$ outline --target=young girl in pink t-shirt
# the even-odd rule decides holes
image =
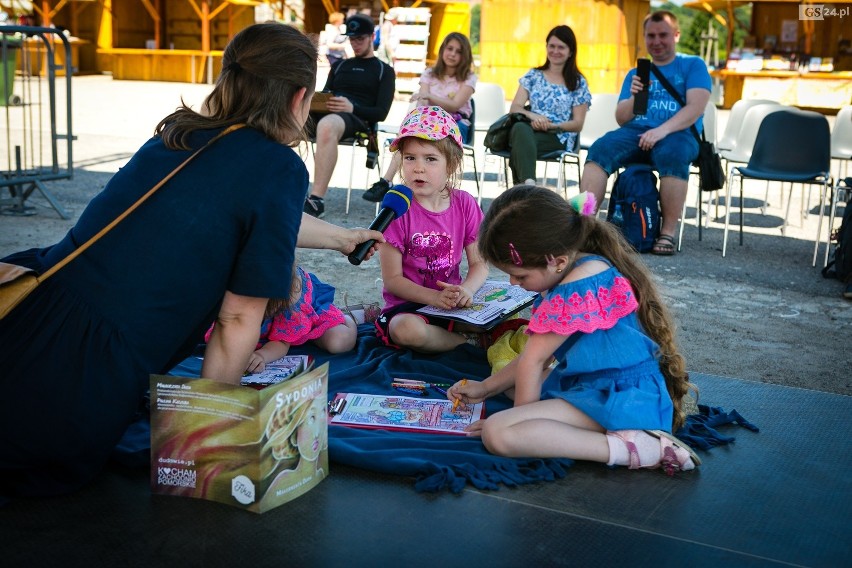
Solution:
[[[453,187],[459,178],[462,160],[462,142],[457,124],[445,110],[436,106],[415,108],[407,115],[390,147],[391,151],[402,154],[402,181],[412,190],[413,198],[409,211],[393,221],[384,234],[386,242],[378,245],[383,281],[384,308],[376,324],[379,335],[386,344],[431,353],[448,351],[468,341],[449,321],[433,319],[414,312],[425,304],[444,309],[470,306],[473,295],[486,280],[488,269],[477,248],[477,235],[483,215],[474,197]],[[467,256],[468,272],[463,280],[460,269],[463,254]]]

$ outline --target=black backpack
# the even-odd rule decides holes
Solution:
[[[831,241],[835,242],[836,244],[831,254],[829,263],[823,268],[822,273],[823,277],[828,278],[836,278],[846,283],[852,282],[852,200],[847,200],[841,225],[839,229],[832,234]],[[852,186],[852,178],[847,178],[846,184]]]
[[[619,227],[627,240],[639,253],[651,251],[658,236],[661,219],[657,186],[657,179],[653,169],[647,165],[631,165],[617,175],[611,194],[607,215],[607,220]]]

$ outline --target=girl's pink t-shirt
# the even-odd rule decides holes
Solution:
[[[439,80],[434,74],[432,68],[428,68],[422,73],[420,81],[420,86],[428,86],[430,92],[436,95],[453,99],[463,85],[467,85],[475,90],[477,81],[477,76],[471,72],[463,83],[459,82],[455,77],[445,77]],[[469,99],[458,111],[462,115],[469,118],[472,112],[472,107]]]
[[[460,267],[465,247],[476,241],[483,214],[475,199],[465,191],[455,189],[451,191],[450,207],[439,213],[426,210],[414,198],[408,212],[393,221],[384,233],[386,242],[401,252],[403,275],[415,284],[438,290],[438,281],[454,284],[462,283]],[[385,311],[407,301],[392,294],[385,289],[383,294]]]

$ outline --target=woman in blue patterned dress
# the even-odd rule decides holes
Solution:
[[[550,31],[546,40],[547,58],[544,64],[527,72],[519,81],[519,86],[510,107],[510,112],[524,114],[531,121],[515,123],[510,133],[511,156],[509,161],[514,183],[534,183],[536,168],[536,158],[560,150],[573,150],[591,101],[591,95],[585,78],[577,67],[577,41],[574,33],[570,27],[561,24]]]
[[[564,457],[639,468],[664,467],[667,473],[693,469],[701,460],[670,433],[684,423],[682,400],[690,386],[684,360],[675,343],[674,324],[658,292],[651,273],[615,227],[594,217],[594,199],[583,192],[569,202],[545,188],[521,184],[500,195],[490,207],[480,228],[479,247],[484,258],[509,275],[511,283],[542,294],[534,306],[528,329],[529,339],[520,355],[500,371],[480,382],[463,380],[447,390],[449,398],[470,404],[504,392],[514,400],[514,406],[469,427],[470,434],[481,434],[485,447],[494,454],[516,457]]]

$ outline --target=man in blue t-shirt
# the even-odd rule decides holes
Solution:
[[[590,147],[585,164],[580,186],[581,191],[593,192],[599,205],[604,198],[608,177],[619,168],[634,163],[651,163],[660,176],[660,198],[662,217],[660,233],[651,253],[671,256],[675,251],[674,237],[686,196],[690,165],[698,156],[698,143],[690,128],[693,124],[701,133],[703,112],[710,96],[711,80],[705,64],[701,58],[675,53],[680,34],[676,16],[669,11],[656,11],[646,17],[643,24],[646,47],[653,63],[686,102],[682,107],[652,73],[650,77],[647,112],[643,115],[634,115],[634,95],[642,90],[642,82],[634,69],[628,73],[623,83],[615,115],[620,128],[603,135]]]

